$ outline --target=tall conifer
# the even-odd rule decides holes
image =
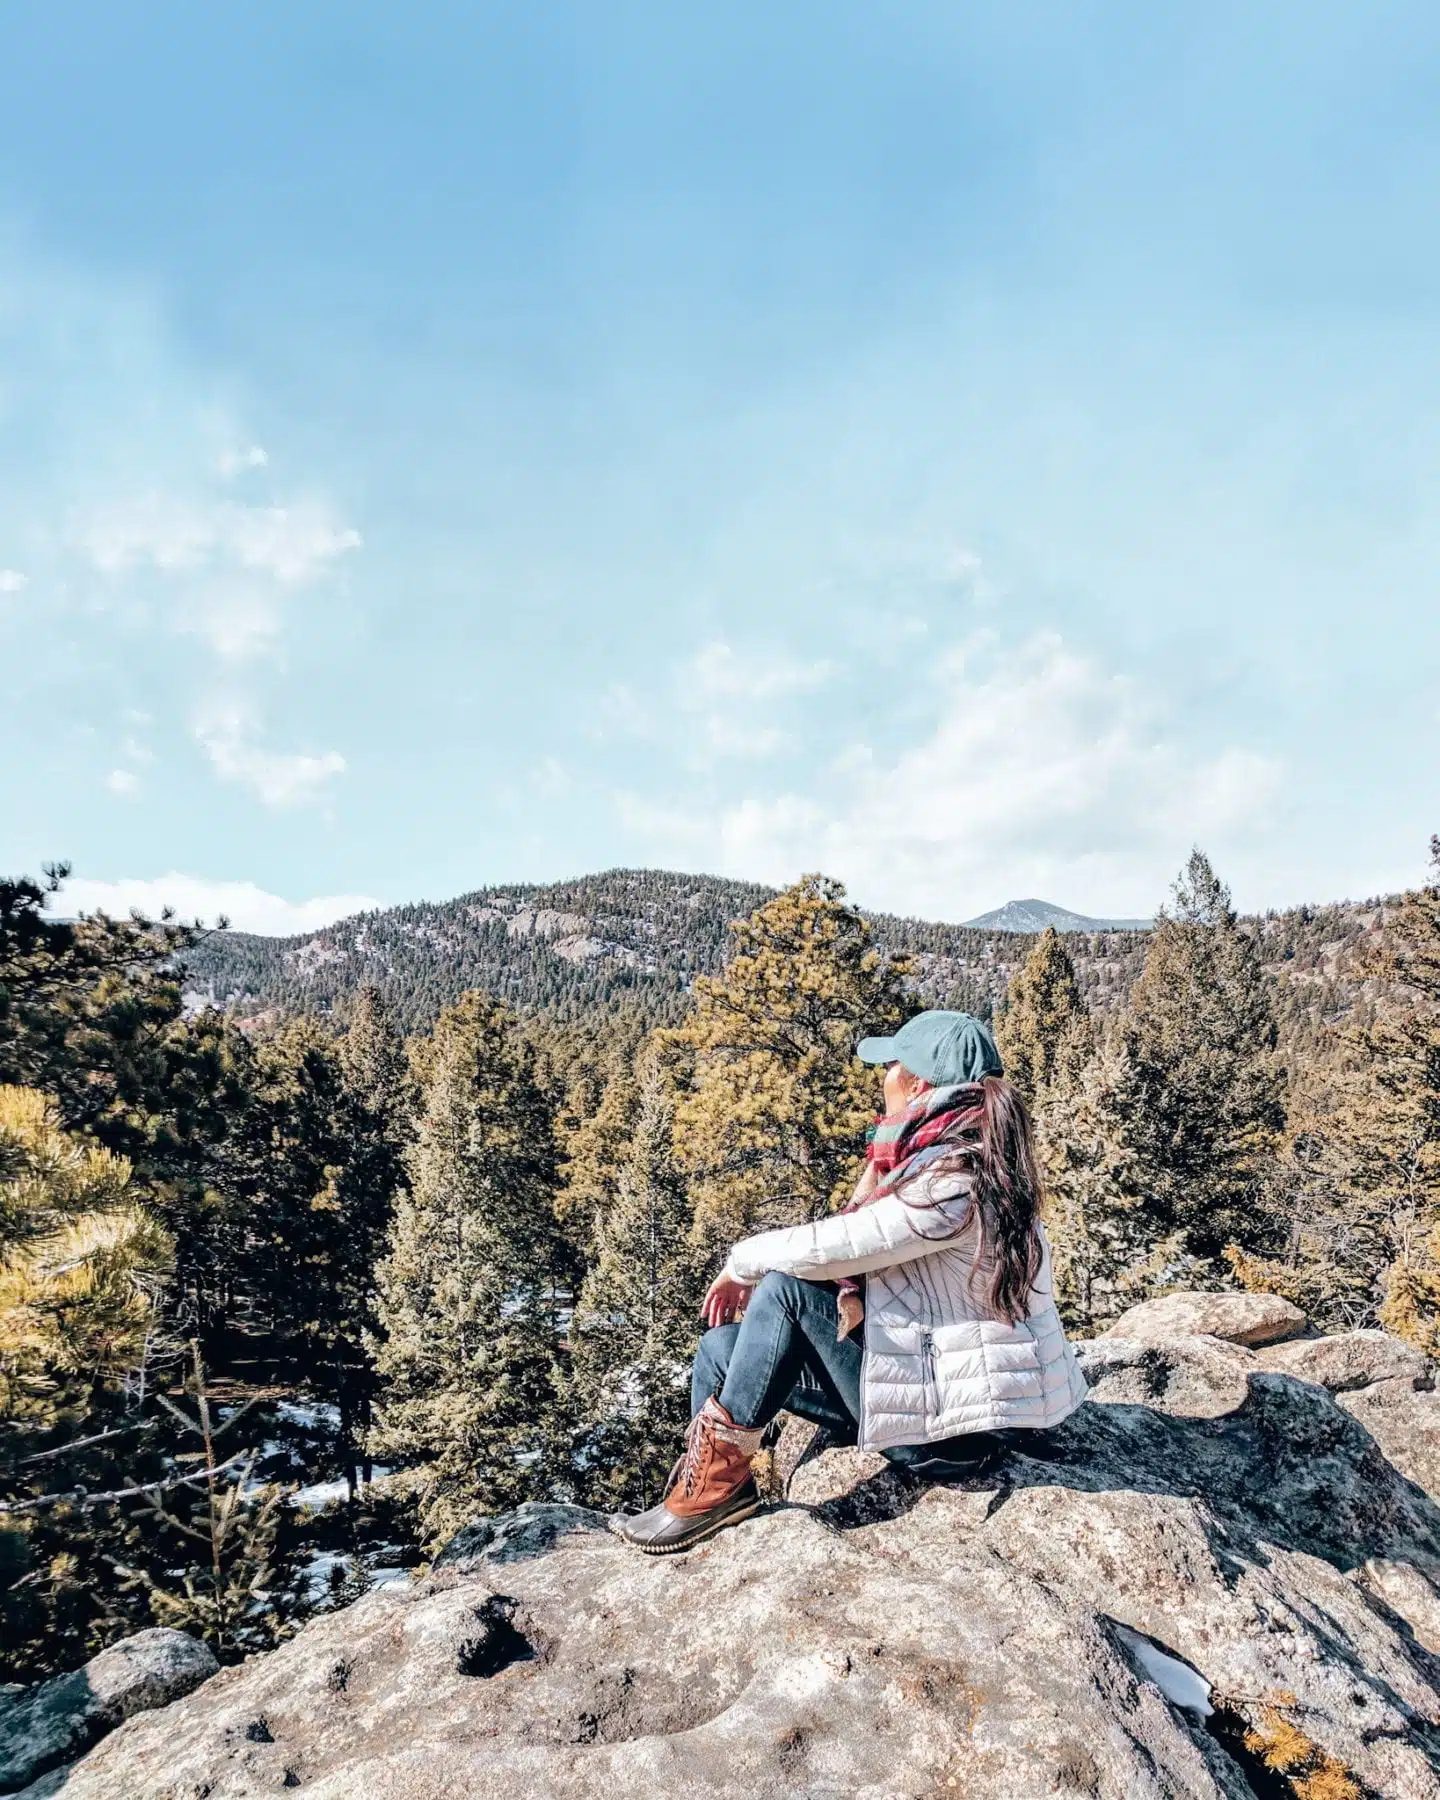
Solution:
[[[1271,1217],[1262,1204],[1284,1122],[1284,1072],[1277,1058],[1273,983],[1262,966],[1256,937],[1240,927],[1226,888],[1198,849],[1175,884],[1173,907],[1162,912],[1117,1038],[1121,1061],[1104,1101],[1123,1140],[1130,1198],[1141,1210],[1151,1252],[1129,1275],[1135,1294],[1164,1287],[1206,1285],[1226,1277],[1225,1250],[1264,1250]]]
[[[1068,952],[1054,928],[1044,930],[1009,986],[996,1034],[1008,1075],[1030,1103],[1046,1197],[1046,1223],[1051,1244],[1057,1301],[1068,1324],[1086,1330],[1115,1307],[1110,1298],[1132,1249],[1129,1225],[1134,1209],[1123,1180],[1127,1153],[1110,1106],[1116,1067],[1114,1055],[1096,1044],[1095,1031]]]
[[[651,1045],[641,1052],[628,1148],[619,1168],[614,1201],[598,1218],[593,1262],[583,1288],[573,1327],[575,1382],[586,1422],[584,1452],[594,1494],[608,1504],[653,1505],[688,1415],[689,1366],[699,1334],[698,1309],[705,1283],[690,1235],[693,1215],[673,1150],[674,1089],[659,1046]]]
[[[499,1509],[550,1491],[566,1381],[559,1366],[557,1261],[563,1255],[553,1209],[557,1159],[550,1111],[536,1077],[536,1054],[505,1007],[476,991],[439,1016],[433,1037],[417,1046],[416,1071],[423,1088],[417,1134],[407,1154],[409,1189],[399,1200],[379,1276],[381,1321],[386,1337],[378,1358],[382,1384],[373,1443],[377,1455],[413,1466],[426,1539],[436,1543],[478,1511]]]
[[[732,928],[732,952],[722,975],[696,979],[694,1013],[668,1039],[691,1064],[676,1109],[676,1150],[696,1204],[697,1230],[712,1243],[727,1242],[756,1229],[811,1220],[844,1201],[859,1171],[863,1132],[881,1101],[875,1072],[856,1060],[853,1048],[860,1035],[892,1032],[904,1019],[903,965],[876,952],[867,920],[847,902],[840,883],[809,875]]]
[[[1034,1106],[1056,1080],[1085,1059],[1093,1040],[1089,1015],[1070,956],[1053,925],[1039,935],[1025,962],[1010,982],[996,1025],[996,1038],[1009,1079]]]
[[[1388,980],[1389,995],[1372,1022],[1350,1033],[1349,1048],[1357,1065],[1336,1121],[1336,1136],[1344,1162],[1347,1221],[1365,1259],[1378,1274],[1379,1322],[1434,1356],[1440,1355],[1440,837],[1430,842],[1436,883],[1406,895],[1384,929],[1387,946],[1372,962],[1371,972]]]

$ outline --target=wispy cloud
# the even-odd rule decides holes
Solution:
[[[259,722],[245,706],[236,704],[209,709],[195,722],[195,735],[222,779],[240,784],[255,793],[266,806],[286,809],[317,801],[331,781],[346,770],[346,759],[338,751],[310,752],[279,752],[265,746]]]
[[[223,499],[203,505],[156,489],[103,505],[75,523],[74,539],[98,570],[113,575],[145,564],[167,573],[186,573],[228,566],[265,575],[286,586],[301,585],[324,575],[338,558],[362,545],[360,532],[341,524],[327,506],[313,500],[292,505],[246,505]]]
[[[929,723],[913,744],[885,756],[856,743],[805,789],[744,795],[712,807],[620,796],[621,820],[661,857],[784,882],[813,867],[839,875],[868,903],[958,918],[1016,894],[1040,893],[1096,911],[1139,911],[1153,904],[1160,872],[1195,840],[1220,843],[1252,830],[1269,815],[1282,775],[1276,762],[1238,745],[1196,759],[1168,735],[1162,709],[1135,685],[1048,633],[1010,650],[986,636],[937,659],[931,671],[934,704]]]
[[[301,606],[307,623],[348,595],[344,569],[362,548],[361,532],[309,471],[291,475],[246,425],[223,373],[197,364],[153,291],[55,263],[0,231],[0,334],[5,341],[6,404],[0,426],[13,475],[0,497],[0,602],[23,591],[26,605],[4,605],[6,629],[30,635],[25,664],[64,675],[74,651],[102,677],[110,660],[127,693],[144,698],[163,731],[190,724],[199,751],[190,766],[257,794],[269,805],[298,805],[322,792],[345,767],[340,750],[282,752],[251,720],[278,713]],[[96,786],[130,799],[140,790],[146,756],[114,748],[92,768]],[[194,731],[195,697],[219,694],[225,703]],[[75,706],[90,691],[77,679]]]
[[[354,894],[328,895],[292,902],[249,882],[219,881],[173,872],[155,879],[90,880],[76,877],[66,883],[59,898],[59,909],[69,913],[104,912],[113,917],[127,917],[133,909],[153,918],[168,906],[182,919],[200,919],[211,924],[224,915],[235,929],[269,935],[289,935],[319,929],[338,919],[373,909],[381,903],[367,896]]]
[[[268,466],[269,458],[265,449],[256,443],[241,449],[228,449],[222,452],[218,460],[218,468],[221,475],[227,479],[243,473]]]
[[[715,640],[702,647],[679,671],[676,686],[676,704],[688,734],[698,733],[698,747],[711,757],[760,760],[776,754],[791,738],[784,708],[795,697],[815,692],[833,677],[834,665],[824,660],[805,662],[756,646],[739,649],[724,640]]]

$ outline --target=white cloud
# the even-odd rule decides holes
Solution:
[[[258,725],[242,705],[209,710],[195,725],[195,734],[220,776],[250,788],[268,806],[283,808],[306,804],[319,798],[328,783],[346,770],[346,760],[338,751],[283,753],[267,749],[259,740]]]
[[[58,911],[73,914],[103,911],[115,917],[125,917],[134,909],[154,918],[168,905],[183,919],[199,918],[211,923],[223,915],[235,929],[270,935],[288,935],[318,929],[338,919],[375,908],[381,903],[365,895],[330,895],[294,902],[265,891],[252,882],[216,881],[174,872],[154,879],[123,879],[111,882],[76,878],[67,881],[58,899]]]
[[[28,584],[28,577],[20,571],[8,568],[0,568],[0,594],[15,594],[21,592]]]
[[[226,500],[198,503],[155,490],[98,508],[74,526],[75,541],[101,573],[113,574],[148,565],[164,572],[179,573],[228,566],[268,576],[285,586],[303,585],[326,573],[337,559],[362,545],[360,533],[339,523],[323,503],[308,500],[291,506],[249,506]]]
[[[759,701],[817,689],[833,674],[833,665],[823,660],[806,663],[756,650],[740,654],[729,643],[716,640],[704,646],[687,665],[681,681],[702,699],[735,699]]]
[[[176,618],[182,629],[204,638],[223,659],[236,662],[269,649],[280,637],[285,620],[281,594],[255,581],[227,576],[215,579],[186,594],[176,607]]]
[[[712,756],[758,760],[773,755],[789,741],[790,733],[774,718],[776,707],[796,696],[815,691],[833,676],[834,666],[825,660],[806,663],[754,648],[742,653],[726,642],[716,640],[704,646],[680,671],[675,693],[680,714],[699,727],[700,747]]]
[[[222,452],[218,462],[219,473],[224,477],[229,478],[241,473],[267,466],[269,461],[268,453],[256,443],[242,449],[230,449]]]
[[[138,794],[140,787],[139,778],[134,772],[123,768],[116,768],[111,770],[105,779],[105,786],[111,792],[123,798],[132,798]]]
[[[936,703],[931,726],[919,742],[884,757],[859,744],[833,762],[812,791],[748,795],[710,810],[682,804],[656,808],[626,795],[619,800],[622,820],[664,857],[782,883],[816,867],[843,878],[866,904],[957,919],[1011,897],[1036,894],[1094,912],[1138,913],[1152,909],[1193,840],[1217,847],[1246,838],[1267,816],[1279,784],[1278,765],[1251,751],[1231,746],[1197,759],[1168,739],[1158,707],[1135,686],[1045,633],[1012,651],[980,638],[931,665]]]
[[[150,610],[158,599],[174,629],[203,638],[223,660],[239,661],[268,650],[281,638],[291,597],[332,575],[341,559],[361,546],[360,534],[337,519],[329,507],[312,499],[289,505],[245,505],[229,499],[154,489],[97,506],[73,519],[68,540],[98,573],[115,582],[134,572],[158,572],[166,582],[146,588],[142,605]]]

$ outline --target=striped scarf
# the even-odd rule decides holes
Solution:
[[[973,1118],[982,1100],[979,1084],[971,1083],[931,1089],[916,1097],[902,1112],[880,1116],[867,1132],[866,1160],[876,1173],[876,1185],[864,1198],[851,1201],[842,1211],[849,1213],[875,1202],[941,1158],[955,1155],[958,1136],[947,1136],[967,1117]],[[842,1276],[837,1283],[839,1323],[837,1337],[841,1341],[860,1325],[864,1315],[863,1292],[859,1278]]]

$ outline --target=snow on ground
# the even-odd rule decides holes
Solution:
[[[1193,1715],[1202,1722],[1213,1713],[1210,1684],[1189,1664],[1162,1650],[1147,1637],[1121,1624],[1112,1622],[1113,1629],[1145,1674],[1175,1706]]]

